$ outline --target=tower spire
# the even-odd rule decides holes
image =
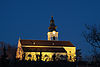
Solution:
[[[56,31],[56,26],[54,22],[53,16],[51,16],[50,24],[49,28],[49,32]]]
[[[49,32],[47,33],[48,37],[48,40],[58,40],[58,32],[56,31],[56,27],[57,27],[54,22],[53,16],[51,16],[50,24],[49,28],[48,26]]]
[[[51,16],[51,18],[50,23],[54,23],[53,16]]]
[[[19,37],[19,42],[21,39],[19,35]]]

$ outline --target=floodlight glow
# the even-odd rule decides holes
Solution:
[[[57,32],[53,31],[53,35],[54,34]]]

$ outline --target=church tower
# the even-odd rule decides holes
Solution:
[[[48,37],[48,40],[58,40],[58,32],[56,30],[57,27],[54,22],[53,16],[51,16],[50,24],[49,28],[48,26],[49,32],[47,33]]]

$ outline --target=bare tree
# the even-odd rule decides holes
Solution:
[[[82,61],[81,49],[77,49],[76,52],[76,58],[77,62]]]
[[[5,43],[6,42],[0,41],[0,55],[4,54],[3,53],[3,50]]]
[[[100,28],[95,25],[86,25],[85,23],[85,26],[87,30],[88,31],[83,32],[83,35],[87,42],[92,46],[98,48],[100,48]]]
[[[92,56],[96,59],[94,60],[97,61],[97,53],[96,49],[99,48],[100,48],[100,27],[95,25],[89,25],[85,24],[85,26],[87,30],[88,31],[83,32],[83,36],[88,43],[93,47],[93,51],[94,55]]]

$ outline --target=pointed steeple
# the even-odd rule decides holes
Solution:
[[[57,27],[54,22],[53,16],[51,16],[50,24],[49,28],[49,32],[56,31],[56,27]]]
[[[21,39],[19,35],[19,40],[18,41],[22,40]]]
[[[50,23],[54,23],[53,16],[51,16],[51,18]]]
[[[51,16],[50,24],[49,28],[48,26],[49,32],[47,33],[48,37],[48,40],[58,40],[58,32],[56,30],[57,27],[54,22],[53,16]]]

